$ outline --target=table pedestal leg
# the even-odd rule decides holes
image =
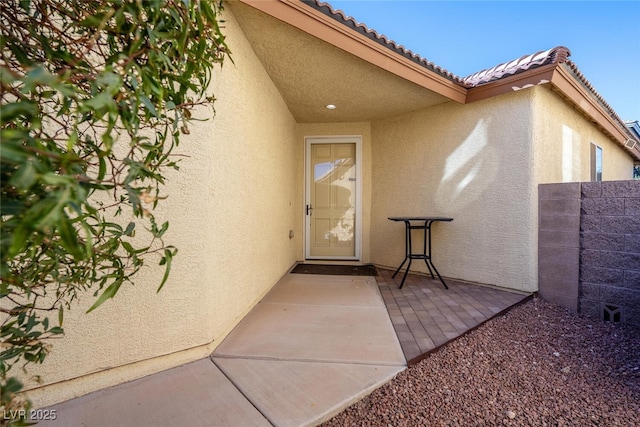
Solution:
[[[410,268],[413,259],[423,259],[433,280],[434,278],[435,280],[434,271],[446,290],[449,289],[447,285],[431,260],[431,227],[432,221],[427,220],[422,226],[412,226],[410,221],[404,221],[405,225],[405,257],[402,263],[396,270],[392,276],[394,278],[408,260],[408,264],[399,287],[401,289],[403,286]],[[419,254],[414,254],[412,248],[411,229],[421,229],[424,231],[423,252]]]

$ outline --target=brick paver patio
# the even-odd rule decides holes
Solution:
[[[439,281],[423,275],[409,274],[402,289],[397,289],[403,274],[398,274],[395,279],[391,278],[393,271],[379,268],[376,279],[406,359],[410,365],[416,363],[434,349],[480,325],[491,318],[530,297],[525,294],[450,280],[446,280],[450,289],[445,289]]]

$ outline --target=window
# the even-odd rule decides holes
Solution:
[[[590,158],[591,162],[591,166],[590,170],[591,174],[591,181],[602,181],[602,148],[592,143],[591,144],[591,154]]]

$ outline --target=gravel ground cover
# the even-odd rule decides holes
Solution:
[[[603,322],[573,314],[562,308],[534,298],[438,350],[419,363],[402,372],[393,380],[327,422],[323,426],[624,426],[640,426],[640,328]]]

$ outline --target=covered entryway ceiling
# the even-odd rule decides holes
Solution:
[[[446,97],[404,79],[266,14],[240,2],[231,2],[226,4],[231,9],[261,62],[280,92],[294,117],[299,123],[330,122],[355,122],[370,121],[399,115],[449,101]],[[326,110],[326,104],[336,104],[337,110]]]

